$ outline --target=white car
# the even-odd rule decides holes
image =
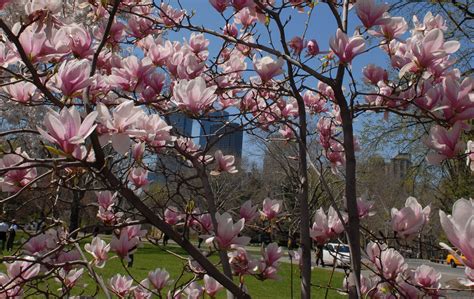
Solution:
[[[345,244],[333,243],[329,243],[324,246],[323,251],[323,260],[325,265],[334,265],[334,263],[336,267],[349,267],[351,263],[349,246]]]

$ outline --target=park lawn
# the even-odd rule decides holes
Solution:
[[[173,246],[169,246],[166,248],[175,254],[170,253],[149,243],[144,243],[143,247],[138,250],[134,257],[134,262],[133,267],[125,269],[120,260],[114,257],[107,262],[105,267],[101,269],[95,268],[97,272],[104,280],[106,284],[109,278],[118,273],[125,275],[127,269],[138,282],[147,277],[148,272],[157,268],[164,268],[170,273],[171,279],[175,280],[180,276],[186,260],[181,259],[175,255],[186,257],[186,253],[180,248]],[[291,264],[281,262],[278,273],[281,279],[275,280],[260,281],[252,277],[246,277],[245,283],[249,291],[253,298],[267,298],[271,299],[286,298],[291,298]],[[78,285],[72,295],[92,296],[96,294],[96,285],[84,270],[84,274],[80,280]],[[320,285],[327,286],[332,271],[324,269],[314,269],[311,282],[315,285]],[[293,264],[293,298],[299,298],[299,269]],[[331,286],[338,289],[342,284],[343,274],[335,271],[332,281]],[[50,281],[41,283],[41,289],[58,290],[59,284],[51,279]],[[321,289],[317,287],[312,287],[313,298],[325,298],[326,289]],[[327,298],[343,298],[345,297],[332,290],[329,290]],[[192,276],[186,272],[178,283],[184,283]],[[94,298],[106,298],[101,290]],[[225,293],[221,292],[219,298],[225,298]],[[4,265],[1,265],[1,272],[5,271]],[[33,295],[32,298],[41,298],[43,297]]]

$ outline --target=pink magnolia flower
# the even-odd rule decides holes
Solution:
[[[135,167],[131,169],[128,177],[131,182],[136,188],[140,188],[145,186],[149,184],[148,175],[148,170],[145,169],[141,167]]]
[[[142,161],[145,150],[145,143],[143,142],[137,142],[139,143],[135,143],[132,147],[132,156],[135,161],[140,162]]]
[[[23,31],[19,37],[19,40],[24,51],[28,57],[32,62],[37,62],[42,55],[44,51],[46,40],[46,33],[43,31],[37,32],[33,26],[29,26]]]
[[[368,64],[363,70],[363,74],[365,81],[374,85],[377,85],[378,82],[383,81],[388,81],[388,74],[386,70],[378,66],[372,64]]]
[[[365,42],[363,37],[359,36],[354,36],[350,38],[341,30],[338,28],[336,33],[336,37],[331,37],[330,42],[330,47],[334,53],[334,54],[338,56],[340,63],[346,64],[346,63],[350,64],[354,57],[358,55],[365,50]]]
[[[131,55],[123,59],[120,66],[112,68],[112,74],[108,78],[109,83],[114,87],[118,87],[126,91],[135,92],[139,92],[143,91],[147,82],[147,77],[153,72],[153,68],[152,61],[147,57],[140,60],[137,56]]]
[[[69,271],[67,271],[64,269],[60,269],[59,274],[61,284],[62,284],[68,289],[75,287],[79,279],[82,275],[84,271],[83,267],[82,269],[73,269]]]
[[[185,11],[175,9],[168,4],[163,2],[160,7],[160,21],[166,26],[172,27],[176,24],[179,24],[182,20],[185,14]]]
[[[294,55],[300,55],[303,49],[306,47],[307,43],[302,37],[296,36],[289,41],[288,45],[292,50]]]
[[[210,174],[215,176],[219,175],[223,172],[231,173],[231,174],[239,172],[238,171],[234,164],[235,159],[233,155],[223,155],[222,151],[221,150],[217,150],[214,156],[217,163],[216,167],[212,172],[211,170]]]
[[[136,124],[136,128],[142,132],[138,139],[143,140],[149,145],[155,149],[159,149],[165,146],[171,142],[175,140],[175,137],[171,136],[170,131],[173,128],[167,124],[157,113],[152,115],[143,115],[137,120]]]
[[[101,207],[105,209],[108,209],[115,205],[116,202],[117,192],[113,194],[109,191],[99,191],[101,192],[96,192],[97,197],[97,201],[99,205],[99,207]]]
[[[258,20],[257,15],[255,10],[251,10],[249,7],[245,7],[240,10],[235,14],[234,21],[236,24],[240,24],[245,28],[251,26]]]
[[[429,216],[431,209],[429,205],[424,208],[420,205],[414,197],[410,197],[406,199],[405,207],[399,210],[393,207],[391,211],[392,223],[392,228],[397,234],[399,236],[405,239],[411,239],[415,237],[429,220]]]
[[[73,24],[66,28],[70,40],[69,45],[72,52],[76,57],[81,58],[85,58],[93,53],[92,47],[92,38],[89,32],[84,28],[77,24]]]
[[[373,210],[375,202],[373,201],[367,200],[367,195],[363,195],[362,197],[358,197],[357,200],[357,205],[359,218],[363,219],[364,218],[375,215],[375,213]]]
[[[283,252],[281,247],[279,247],[277,243],[271,243],[263,250],[262,248],[262,257],[265,264],[270,267],[272,266],[275,267],[278,265],[278,260],[283,256]]]
[[[408,24],[403,17],[390,17],[380,25],[377,31],[369,30],[369,33],[375,36],[381,37],[386,39],[387,41],[391,41],[398,38],[406,32],[408,28]]]
[[[310,234],[311,238],[321,245],[325,244],[329,240],[334,238],[344,231],[344,224],[341,220],[337,214],[335,209],[331,206],[328,210],[327,216],[322,208],[318,209],[315,215],[315,220],[311,229],[310,230]],[[347,215],[343,214],[344,222],[346,222]]]
[[[133,290],[133,298],[136,299],[148,299],[152,297],[152,293],[149,290],[149,281],[146,279],[145,279],[141,281],[138,286],[136,286]]]
[[[223,289],[223,286],[216,280],[210,276],[206,274],[204,276],[204,289],[207,294],[212,298],[214,298],[219,291]]]
[[[309,111],[312,113],[319,113],[327,111],[327,109],[325,108],[327,101],[325,98],[313,92],[313,91],[308,90],[304,93],[303,98],[306,107],[308,107]]]
[[[257,261],[251,258],[251,257],[243,247],[237,247],[234,251],[228,252],[229,262],[232,268],[233,272],[237,275],[244,275],[253,274],[258,263]]]
[[[392,248],[389,248],[384,250],[380,253],[380,257],[375,259],[374,263],[377,268],[382,276],[386,279],[391,280],[395,280],[399,274],[405,271],[408,267],[403,257],[399,252]]]
[[[427,146],[435,151],[434,153],[430,153],[426,158],[430,164],[438,164],[446,159],[455,157],[458,154],[462,152],[464,145],[460,138],[462,131],[462,124],[458,122],[449,130],[441,126],[435,125],[430,129],[430,136],[424,141]]]
[[[9,154],[5,154],[0,160],[0,171],[6,171],[0,178],[0,185],[2,192],[17,192],[25,186],[31,183],[37,176],[37,171],[35,167],[28,168],[29,164],[28,162],[24,162],[25,159],[30,159],[26,152],[22,152],[20,148],[16,148],[15,153]],[[20,169],[13,169],[7,170],[10,168],[14,168],[17,167],[25,167]]]
[[[58,70],[57,76],[55,78],[55,86],[67,97],[73,97],[77,95],[83,89],[92,84],[93,80],[90,76],[90,62],[87,60],[75,60],[71,61],[66,61],[62,63]]]
[[[203,287],[196,282],[194,281],[195,282],[191,282],[184,290],[184,291],[187,295],[187,298],[190,299],[199,299],[203,297],[203,293],[204,291]]]
[[[282,67],[284,63],[284,60],[280,58],[275,62],[270,56],[266,56],[260,59],[254,56],[253,63],[255,70],[260,77],[263,82],[268,82],[274,77],[279,75],[283,73]]]
[[[111,245],[102,240],[98,236],[93,238],[91,243],[89,243],[85,244],[84,249],[94,257],[94,265],[100,268],[104,267],[106,261],[107,261],[108,257],[108,253]]]
[[[442,276],[441,273],[439,273],[433,268],[429,266],[425,265],[419,265],[414,272],[414,282],[419,286],[423,288],[430,289],[436,289],[440,288],[441,284],[440,285],[440,280]],[[433,290],[430,290],[429,293],[433,293]]]
[[[29,82],[22,81],[20,82],[14,83],[6,86],[3,88],[5,92],[9,94],[11,98],[11,100],[24,104],[26,104],[36,99],[36,91],[37,89],[35,85]]]
[[[240,218],[241,218],[245,219],[245,223],[249,223],[253,221],[256,217],[258,214],[257,210],[257,206],[252,206],[252,204],[251,200],[248,200],[241,206],[240,211]]]
[[[312,39],[313,40],[309,40],[306,45],[307,56],[315,56],[319,54],[320,53],[320,49],[318,44],[316,40]]]
[[[12,263],[7,263],[6,265],[8,277],[12,279],[26,281],[35,277],[39,274],[41,264],[34,262],[33,258],[26,257],[24,261],[16,261]]]
[[[461,198],[454,203],[452,211],[452,215],[447,215],[444,211],[440,210],[439,213],[441,225],[448,239],[452,245],[459,249],[466,259],[458,259],[461,261],[469,268],[474,269],[474,238],[473,234],[474,230],[474,200],[472,199],[468,200]],[[445,247],[448,247],[444,244]]]
[[[110,290],[120,298],[124,298],[129,294],[132,292],[133,288],[132,289],[133,279],[124,275],[116,274],[110,279],[109,280],[109,286]]]
[[[221,249],[227,249],[239,245],[246,246],[250,240],[250,237],[244,236],[238,236],[244,227],[245,220],[241,219],[234,224],[231,215],[226,212],[222,214],[216,213],[217,226],[217,231],[216,235],[207,239],[205,243],[211,244],[214,242]]]
[[[209,0],[210,4],[220,13],[224,12],[229,5],[230,5],[230,1],[228,0]]]
[[[474,269],[472,269],[466,266],[465,271],[466,278],[462,278],[458,279],[459,283],[467,287],[473,287],[474,285]]]
[[[457,122],[467,120],[474,118],[474,101],[472,101],[472,91],[474,88],[474,80],[472,77],[468,77],[461,81],[450,76],[448,76],[443,80],[442,89],[442,94],[443,96],[441,104],[442,108],[441,110],[445,119],[451,124],[455,124]]]
[[[168,272],[164,269],[163,269],[158,268],[153,271],[148,272],[148,279],[152,285],[156,290],[160,291],[173,282],[169,280],[170,276]]]
[[[111,141],[113,146],[116,151],[122,154],[125,154],[131,145],[130,136],[141,136],[145,134],[145,132],[135,128],[136,122],[145,115],[143,110],[138,107],[135,107],[134,101],[128,100],[116,107],[111,116],[107,107],[102,103],[97,104],[97,108],[99,115],[99,121],[101,124],[100,131],[104,134],[100,136],[101,143],[105,144]]]
[[[176,207],[172,206],[169,206],[165,209],[164,214],[164,221],[170,225],[174,225],[180,221],[183,217],[183,216]]]
[[[358,0],[355,5],[357,14],[359,18],[363,24],[366,28],[370,28],[376,25],[382,25],[387,20],[384,16],[385,12],[389,9],[389,4],[383,4],[377,5],[374,0]]]
[[[122,229],[119,237],[118,239],[116,235],[114,235],[110,245],[111,250],[115,252],[121,259],[128,259],[130,254],[135,250],[138,245],[139,241],[140,240],[136,237],[130,239],[128,233],[126,229]]]
[[[281,212],[282,206],[282,200],[274,200],[269,198],[265,198],[263,202],[262,210],[260,212],[261,216],[270,221],[275,218],[278,217]]]
[[[237,11],[238,11],[246,7],[251,7],[253,5],[253,1],[249,0],[230,0],[232,5],[235,9]]]
[[[23,247],[25,253],[29,255],[42,255],[43,252],[48,249],[48,235],[44,234],[40,234],[38,235],[33,237],[29,239]]]
[[[78,146],[84,143],[86,138],[93,132],[96,127],[94,123],[98,113],[95,111],[87,115],[81,124],[81,118],[79,113],[74,106],[70,108],[65,107],[58,113],[53,110],[49,110],[45,117],[44,124],[46,127],[46,131],[38,127],[38,130],[42,137],[51,142],[56,144],[67,154],[72,154]]]
[[[186,111],[192,114],[197,115],[206,112],[212,105],[216,101],[217,97],[215,93],[217,86],[206,87],[206,82],[202,77],[198,77],[191,80],[181,80],[175,85],[173,89],[173,93],[172,102],[176,104],[179,109]]]

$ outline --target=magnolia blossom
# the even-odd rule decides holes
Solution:
[[[164,214],[164,221],[170,225],[174,225],[180,221],[183,217],[182,213],[179,212],[178,208],[177,208],[173,206],[169,206],[165,209]]]
[[[37,172],[36,168],[27,166],[31,165],[27,162],[24,162],[25,159],[30,159],[26,152],[22,152],[21,148],[17,148],[14,153],[4,155],[0,160],[0,171],[5,171],[0,177],[0,185],[2,192],[16,192],[20,190],[24,187],[31,183],[37,176]],[[8,169],[11,168],[15,168],[16,167],[22,167],[19,169]]]
[[[249,223],[255,219],[258,214],[257,210],[257,206],[252,206],[252,201],[250,200],[248,200],[241,205],[239,216],[240,214],[240,218],[243,218],[245,221],[245,223]]]
[[[330,42],[330,47],[334,53],[334,54],[338,56],[340,63],[351,63],[354,57],[360,54],[365,49],[365,45],[364,38],[360,36],[356,36],[349,38],[342,30],[338,28],[335,37],[331,37]]]
[[[55,111],[51,110],[45,115],[44,124],[46,127],[46,131],[39,127],[37,128],[42,137],[51,142],[56,144],[67,154],[72,154],[77,149],[79,145],[85,143],[85,139],[93,132],[96,127],[94,123],[97,116],[97,112],[92,112],[86,116],[83,122],[81,124],[81,116],[74,106],[69,109],[65,107],[58,113]]]
[[[265,198],[263,202],[262,210],[260,212],[261,216],[267,220],[271,221],[273,219],[279,216],[280,213],[282,208],[282,201],[280,200],[274,200],[269,198]]]
[[[11,263],[6,263],[7,273],[10,278],[15,280],[26,281],[35,277],[39,274],[40,270],[40,264],[34,262],[33,258],[29,257],[25,257],[24,260],[18,260]]]
[[[118,238],[114,235],[110,244],[110,249],[115,252],[122,259],[128,259],[130,254],[137,248],[139,241],[138,237],[134,237],[130,238],[127,230],[126,229],[122,229]]]
[[[436,152],[430,153],[426,158],[430,164],[438,164],[444,160],[449,158],[453,158],[463,150],[464,145],[460,138],[462,131],[462,124],[458,121],[449,131],[446,128],[436,125],[431,128],[430,132],[430,136],[425,140],[425,144]]]
[[[75,61],[71,61],[65,62],[60,66],[56,77],[56,81],[55,85],[66,97],[70,97],[74,96],[83,89],[92,84],[93,79],[90,75],[90,62],[87,60],[79,60]]]
[[[389,9],[389,4],[383,4],[377,5],[374,0],[358,0],[356,3],[356,11],[359,18],[363,24],[366,28],[370,28],[376,25],[382,25],[387,20],[384,16],[385,12]]]
[[[262,257],[263,261],[266,265],[270,267],[271,266],[276,267],[279,260],[283,255],[283,252],[281,247],[279,247],[277,243],[271,243],[263,250],[262,248]]]
[[[376,213],[373,210],[375,203],[374,201],[367,200],[366,198],[367,196],[365,195],[361,197],[358,197],[357,200],[357,205],[359,218],[363,219],[369,216],[372,216]]]
[[[250,237],[244,236],[238,236],[244,227],[245,220],[241,219],[234,224],[231,215],[226,212],[222,214],[216,213],[217,226],[218,224],[216,235],[207,239],[206,243],[210,244],[215,242],[217,246],[221,249],[227,249],[232,247],[236,245],[246,246],[250,240]]]
[[[223,289],[223,286],[213,278],[210,276],[206,274],[204,276],[204,291],[212,298],[214,298],[219,291]]]
[[[439,273],[433,268],[429,266],[425,265],[419,265],[414,272],[414,282],[419,286],[423,288],[436,289],[440,288],[440,280],[442,276],[441,273]]]
[[[315,215],[315,220],[311,229],[310,230],[310,234],[311,238],[321,245],[326,243],[330,239],[334,238],[344,231],[344,224],[339,217],[335,209],[331,206],[328,210],[327,216],[322,208],[318,209]],[[342,214],[344,223],[346,220],[347,215]]]
[[[268,82],[274,77],[279,75],[283,73],[282,67],[284,62],[284,60],[280,58],[275,62],[270,56],[266,56],[260,59],[254,56],[253,63],[255,70],[258,74],[263,82]]]
[[[103,145],[111,141],[113,146],[116,151],[122,154],[125,154],[131,145],[130,136],[140,136],[145,134],[145,132],[134,128],[136,123],[143,115],[143,110],[135,106],[133,100],[128,100],[117,106],[111,115],[107,107],[102,103],[100,103],[96,106],[99,113],[99,120],[101,124],[100,130],[103,134],[100,136],[100,140]]]
[[[233,155],[223,155],[222,151],[221,150],[217,150],[214,156],[217,163],[216,167],[210,174],[215,176],[219,175],[223,172],[227,172],[232,174],[238,172],[234,164],[235,159]]]
[[[109,286],[110,290],[120,298],[124,298],[129,294],[131,293],[132,289],[133,279],[124,275],[116,274],[110,279],[109,280]]]
[[[216,101],[217,97],[215,93],[217,86],[206,87],[206,81],[202,77],[198,77],[191,80],[181,80],[174,86],[173,91],[173,95],[172,100],[179,108],[192,114],[200,114],[206,112],[212,105]]]
[[[37,88],[36,87],[33,83],[29,82],[21,81],[22,82],[18,82],[5,86],[3,89],[6,93],[10,95],[12,101],[15,101],[24,104],[26,104],[36,99],[37,98],[36,93]]]
[[[296,36],[292,38],[288,44],[288,46],[292,49],[294,54],[296,55],[300,55],[303,49],[306,47],[307,43],[302,37]],[[314,51],[314,49],[311,50]]]
[[[108,253],[110,249],[110,244],[106,244],[106,242],[102,240],[98,236],[93,238],[91,243],[89,243],[85,244],[84,249],[94,257],[94,265],[100,268],[104,267],[106,261],[107,261],[108,257]]]
[[[243,247],[237,247],[234,251],[228,252],[229,262],[232,268],[233,272],[237,275],[242,275],[253,274],[257,265],[257,261],[252,258]]]
[[[61,269],[59,272],[59,277],[61,278],[61,282],[65,287],[70,289],[74,287],[77,283],[77,282],[82,275],[84,271],[83,267],[80,269],[75,269],[68,271],[64,270],[66,269]]]
[[[393,207],[391,211],[392,221],[392,229],[401,237],[406,239],[410,239],[416,236],[420,232],[424,225],[428,222],[431,209],[429,205],[424,208],[417,201],[415,197],[410,197],[406,199],[405,207],[399,210]]]
[[[366,82],[376,85],[381,81],[388,81],[388,74],[386,70],[380,67],[373,64],[368,64],[365,68],[364,66],[363,72],[364,78]]]
[[[228,6],[230,5],[230,1],[228,0],[209,0],[210,4],[219,12],[221,13],[225,11]]]
[[[468,267],[474,270],[474,234],[473,236],[474,228],[474,199],[469,200],[462,198],[453,203],[452,215],[448,215],[442,210],[439,211],[440,221],[442,227],[448,239],[452,245],[459,249],[466,259],[458,258]],[[446,248],[448,246],[444,244]]]
[[[309,40],[306,45],[307,56],[315,56],[319,54],[320,52],[319,46],[316,40],[312,39],[314,40]]]
[[[391,280],[396,279],[398,275],[407,269],[408,267],[403,257],[399,252],[392,248],[389,248],[382,251],[381,252],[379,257],[375,259],[374,263],[382,276],[386,279]]]
[[[148,279],[152,285],[156,290],[160,291],[173,282],[169,280],[170,276],[168,272],[167,271],[163,269],[158,268],[153,271],[148,272]]]
[[[136,188],[140,188],[145,186],[149,184],[148,175],[148,170],[145,169],[141,167],[136,167],[131,169],[128,177],[131,182]]]

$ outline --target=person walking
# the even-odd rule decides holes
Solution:
[[[2,243],[1,247],[2,251],[5,250],[6,243],[7,239],[7,232],[9,227],[7,223],[3,220],[1,220],[0,225],[0,240]]]
[[[324,261],[323,258],[323,250],[324,246],[322,245],[317,245],[316,248],[316,265],[318,266],[320,261],[321,266],[324,267],[325,267]]]
[[[14,241],[18,227],[14,218],[11,222],[11,224],[8,230],[7,249],[9,251],[11,251],[13,248]]]

